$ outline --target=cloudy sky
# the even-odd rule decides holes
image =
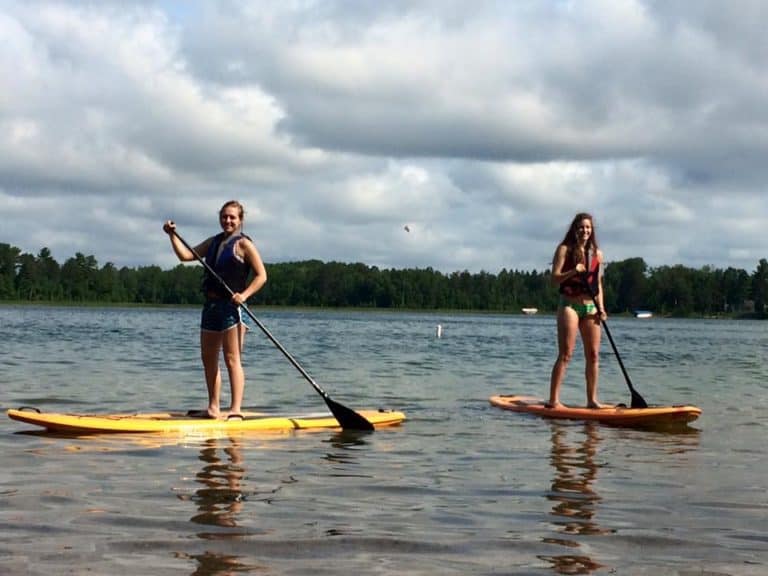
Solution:
[[[768,175],[768,4],[762,0],[550,0],[490,1],[434,0],[86,2],[0,1],[0,241],[34,254],[48,246],[60,264],[79,251],[119,266],[176,265],[161,224],[173,218],[181,235],[194,244],[218,231],[217,209],[228,199],[239,199],[247,206],[246,227],[267,263],[314,258],[375,265],[383,268],[430,267],[443,271],[545,270],[574,213],[585,210],[594,214],[599,239],[608,261],[642,256],[649,265],[737,267],[751,272],[768,253],[766,184]]]

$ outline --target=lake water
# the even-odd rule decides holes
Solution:
[[[33,432],[29,426],[0,417],[0,574],[302,575],[307,574],[589,574],[768,575],[768,322],[614,318],[608,324],[635,387],[650,404],[698,404],[705,412],[686,433],[663,433],[541,420],[492,408],[486,399],[496,393],[546,394],[555,349],[553,317],[252,310],[333,399],[353,409],[385,407],[405,411],[409,419],[402,426],[365,435],[330,431],[231,436],[222,438],[142,436],[65,437]],[[3,409],[32,404],[46,411],[121,412],[201,408],[206,400],[198,353],[198,309],[101,309],[0,307],[0,399]],[[259,410],[316,412],[326,409],[319,395],[254,325],[246,344],[246,406]],[[601,401],[629,403],[629,394],[607,339],[601,354]],[[562,392],[564,402],[579,404],[585,401],[580,344]]]

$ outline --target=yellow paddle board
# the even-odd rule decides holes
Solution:
[[[208,432],[247,431],[278,431],[340,428],[339,423],[331,413],[321,413],[288,415],[245,412],[242,418],[218,419],[191,416],[187,413],[177,412],[116,414],[86,414],[46,413],[34,408],[25,407],[17,409],[8,409],[7,414],[11,419],[41,427],[53,432],[84,433],[135,433],[196,434]],[[385,410],[362,410],[357,412],[377,428],[398,425],[406,419],[402,412]]]

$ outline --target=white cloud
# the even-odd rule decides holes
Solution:
[[[47,245],[60,261],[80,251],[120,265],[175,264],[160,223],[172,217],[192,242],[216,231],[216,212],[224,201],[239,197],[248,208],[247,226],[268,261],[307,258],[364,262],[386,267],[429,266],[447,271],[544,268],[575,211],[592,211],[608,259],[641,256],[653,265],[670,264],[734,266],[751,270],[768,252],[763,186],[768,176],[767,43],[763,29],[764,4],[627,0],[529,3],[465,2],[321,3],[223,3],[202,1],[183,3],[6,2],[0,10],[0,78],[0,212],[4,241],[35,253]],[[32,233],[23,219],[31,213],[36,217]]]

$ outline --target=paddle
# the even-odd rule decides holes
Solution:
[[[331,399],[329,395],[322,389],[298,362],[280,343],[244,303],[239,305],[270,340],[286,357],[322,397],[333,415],[343,429],[367,431],[374,431],[374,426],[366,419],[354,411]],[[171,231],[217,281],[226,289],[231,297],[235,294],[224,281],[196,252],[175,230]]]
[[[641,395],[637,392],[633,386],[611,334],[607,322],[601,319],[601,323],[607,335],[619,365],[631,394],[631,408],[647,408],[648,405]],[[591,298],[597,309],[598,314],[602,317],[602,311],[597,301],[596,294],[587,280],[586,276],[588,272],[585,272],[582,277],[583,283],[587,288]],[[587,261],[587,270],[589,270],[589,258],[587,254],[586,263]]]

